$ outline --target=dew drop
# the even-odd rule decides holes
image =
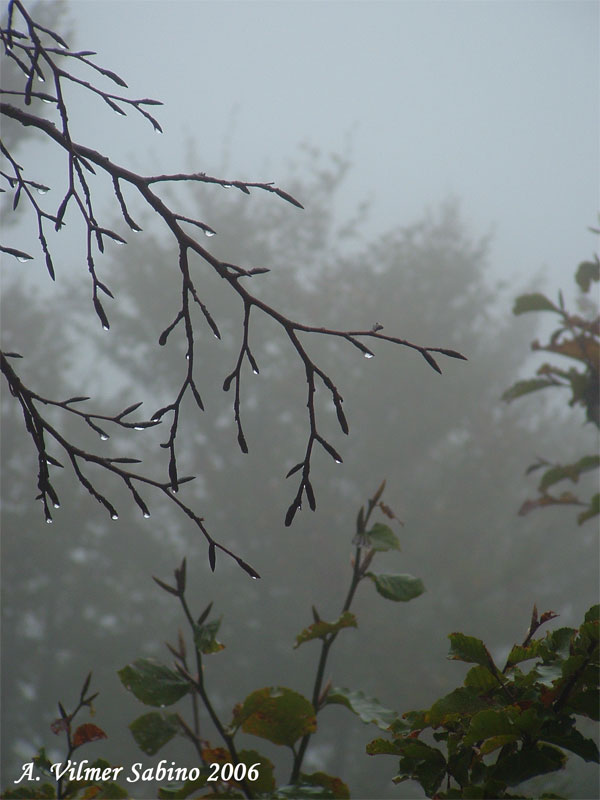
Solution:
[[[254,369],[252,370],[255,375],[258,375],[259,374],[259,370],[258,369]]]
[[[336,464],[340,464],[343,462],[339,459],[334,459],[334,460]]]
[[[118,520],[118,514],[115,513],[111,515],[111,519],[114,520]]]
[[[151,517],[149,516],[151,516],[149,512],[145,512],[144,511],[143,516],[146,519]]]
[[[365,358],[370,359],[374,357],[374,354],[370,352],[365,352],[364,355]]]
[[[17,256],[17,260],[22,263],[24,263],[30,260],[32,260],[32,257],[28,256]]]
[[[144,430],[144,427],[142,426],[134,426],[134,430],[140,431]]]
[[[189,360],[190,358],[190,357],[189,353],[186,353],[186,360]]]
[[[59,509],[60,507],[60,503],[57,502],[53,504],[55,509]]]
[[[258,576],[253,575],[250,577],[254,580],[257,580],[258,578]]]
[[[49,190],[49,187],[41,186],[37,188],[37,193],[41,195],[45,195]]]
[[[230,183],[224,183],[223,182],[222,187],[227,189],[232,188],[232,184]]]
[[[52,524],[53,522],[52,518],[51,517],[47,517],[45,521],[46,521],[47,524]]]
[[[109,326],[105,325],[103,325],[103,330],[107,331],[109,330]]]
[[[100,439],[103,441],[105,441],[109,439],[109,437],[107,434],[103,433],[101,434],[100,435]]]
[[[47,104],[51,104],[55,101],[46,98],[42,98],[42,102],[46,103]]]
[[[206,237],[212,237],[214,236],[216,232],[211,230],[205,230],[204,232]]]
[[[42,76],[38,74],[37,76],[37,80],[41,83],[43,83],[45,82],[45,78]]]

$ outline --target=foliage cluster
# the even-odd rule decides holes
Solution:
[[[525,294],[516,299],[513,311],[515,315],[531,312],[551,312],[559,316],[559,323],[546,344],[542,345],[536,340],[531,345],[533,352],[545,352],[568,358],[568,366],[545,362],[537,370],[536,377],[518,381],[503,394],[503,398],[508,402],[532,393],[551,388],[567,389],[571,395],[568,403],[570,407],[581,406],[585,411],[586,421],[600,428],[600,318],[594,305],[590,303],[591,317],[566,310],[563,294],[559,291],[557,305],[541,293]],[[551,494],[550,489],[565,479],[577,484],[581,476],[600,467],[600,456],[596,453],[583,455],[571,464],[551,463],[541,457],[527,469],[527,474],[543,469],[538,488],[538,497],[524,502],[519,513],[524,515],[535,509],[556,505],[577,505],[585,507],[576,517],[579,525],[600,513],[600,495],[597,491],[589,500],[583,501],[571,491],[564,491],[559,495]],[[594,261],[580,262],[574,277],[581,293],[580,305],[585,306],[583,300],[588,294],[593,283],[600,281],[600,262],[596,254]]]

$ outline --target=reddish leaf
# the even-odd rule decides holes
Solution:
[[[86,723],[79,726],[75,732],[73,739],[73,747],[75,748],[89,742],[96,741],[107,738],[106,733],[99,727],[91,723]]]

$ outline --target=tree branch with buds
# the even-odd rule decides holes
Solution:
[[[307,439],[303,459],[288,472],[288,476],[300,471],[300,483],[284,519],[289,526],[305,498],[313,511],[317,503],[310,476],[312,455],[320,446],[338,463],[343,459],[320,428],[314,394],[322,385],[330,395],[342,433],[348,434],[349,427],[342,405],[344,399],[330,376],[312,359],[299,334],[311,334],[344,340],[369,358],[374,355],[368,344],[387,342],[417,351],[437,373],[442,373],[434,354],[464,360],[462,353],[442,347],[427,347],[383,333],[381,324],[355,331],[312,326],[293,320],[252,292],[253,279],[270,271],[264,267],[245,267],[221,261],[209,251],[190,228],[210,239],[216,231],[204,221],[183,215],[158,196],[158,186],[182,183],[235,188],[248,196],[253,189],[271,193],[302,210],[302,203],[274,184],[215,178],[203,172],[150,175],[137,174],[101,153],[77,142],[72,134],[64,88],[69,84],[93,95],[122,117],[131,109],[141,114],[159,132],[163,131],[157,120],[145,109],[162,104],[150,98],[134,99],[106,90],[73,74],[70,66],[82,66],[124,89],[128,86],[118,74],[93,62],[93,51],[73,51],[59,34],[36,23],[20,0],[10,0],[7,27],[0,32],[5,55],[23,74],[24,88],[3,92],[0,113],[54,143],[65,157],[66,189],[56,208],[49,210],[35,195],[49,188],[32,179],[5,144],[0,145],[7,167],[0,174],[13,194],[13,210],[23,199],[36,218],[39,243],[49,275],[54,281],[56,273],[47,234],[50,225],[57,233],[65,227],[66,210],[73,207],[86,233],[86,262],[91,281],[91,299],[95,313],[106,332],[111,324],[104,306],[105,298],[115,297],[98,273],[97,257],[104,252],[107,239],[125,245],[123,236],[97,221],[94,198],[102,179],[109,179],[118,211],[131,231],[141,231],[126,202],[123,189],[127,186],[164,222],[174,240],[182,302],[168,326],[157,337],[162,347],[179,326],[184,343],[187,364],[182,381],[171,402],[155,411],[142,427],[152,427],[167,418],[170,422],[168,438],[161,446],[169,452],[168,482],[162,483],[124,469],[120,464],[133,459],[101,458],[68,441],[44,417],[42,407],[49,404],[81,417],[95,431],[106,420],[123,428],[132,427],[122,419],[134,410],[133,406],[115,417],[83,413],[72,407],[81,397],[59,402],[44,398],[24,386],[5,353],[1,368],[23,411],[27,430],[39,456],[38,486],[47,520],[51,519],[49,501],[55,506],[50,470],[59,463],[46,450],[46,438],[52,439],[66,451],[78,481],[114,516],[112,505],[93,485],[80,469],[83,462],[95,463],[123,481],[144,513],[146,508],[133,484],[145,483],[159,489],[191,518],[209,543],[209,561],[214,568],[216,548],[228,553],[254,578],[257,572],[209,535],[202,518],[176,497],[177,488],[188,478],[180,478],[177,465],[177,442],[184,398],[190,393],[199,412],[204,410],[194,358],[197,338],[197,311],[214,336],[221,339],[221,332],[190,271],[190,257],[195,256],[227,283],[241,303],[243,311],[242,335],[236,364],[222,384],[226,392],[233,386],[233,411],[239,447],[244,453],[249,450],[242,423],[242,373],[245,361],[256,374],[260,368],[250,346],[251,321],[259,314],[274,321],[289,342],[305,373],[307,386]],[[23,261],[33,258],[21,247],[1,246],[2,251]],[[44,102],[55,111],[55,121],[28,109]],[[34,91],[35,79],[53,88],[48,91]]]

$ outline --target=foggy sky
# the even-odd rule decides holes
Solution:
[[[91,107],[82,101],[77,139],[103,147],[112,158],[134,161],[141,172],[177,172],[183,168],[186,136],[194,139],[204,160],[196,169],[221,177],[284,182],[302,140],[325,151],[349,155],[354,165],[340,208],[341,215],[366,198],[374,203],[369,225],[373,232],[408,223],[452,194],[461,200],[466,221],[480,234],[493,232],[492,263],[499,280],[531,275],[543,268],[549,289],[570,284],[575,265],[593,252],[594,240],[586,228],[597,222],[599,159],[599,8],[596,2],[325,2],[247,2],[67,0],[78,46],[98,50],[97,62],[124,75],[134,96],[161,99],[166,105],[156,113],[166,133],[158,137],[143,119],[119,118],[100,102]]]

